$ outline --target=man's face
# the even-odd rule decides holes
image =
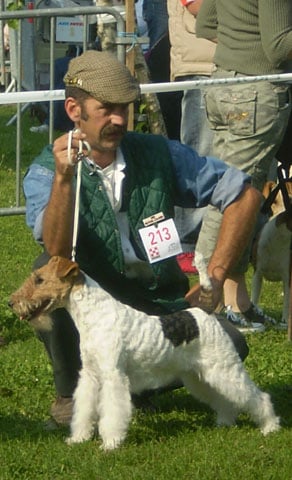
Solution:
[[[128,104],[104,104],[92,98],[88,98],[84,103],[81,109],[80,128],[87,136],[86,140],[88,141],[92,148],[101,151],[111,151],[116,150],[127,130],[128,116]]]

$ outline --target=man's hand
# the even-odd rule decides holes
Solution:
[[[56,139],[53,146],[53,152],[55,160],[56,170],[56,174],[57,174],[63,177],[67,177],[70,179],[74,176],[75,170],[75,165],[78,161],[79,141],[83,141],[86,136],[80,130],[74,129],[71,135],[67,133]]]
[[[215,281],[211,279],[212,288],[211,290],[207,290],[201,287],[199,283],[194,285],[187,293],[184,298],[189,302],[191,307],[198,307],[207,312],[210,313],[214,312],[216,308],[222,299],[223,293],[223,283],[221,282]]]

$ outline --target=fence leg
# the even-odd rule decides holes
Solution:
[[[6,124],[6,126],[10,126],[11,125],[15,122],[17,118],[17,114],[15,114],[15,116],[14,114]],[[25,112],[26,109],[30,107],[31,103],[27,103],[21,107],[21,113]]]

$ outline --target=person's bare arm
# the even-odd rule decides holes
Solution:
[[[186,6],[186,7],[189,12],[190,13],[196,17],[200,9],[201,5],[203,1],[204,0],[195,0],[195,1],[187,5]]]
[[[74,192],[73,179],[75,171],[75,167],[68,164],[68,154],[67,149],[68,135],[66,134],[55,140],[53,150],[55,159],[56,169],[50,199],[44,213],[43,222],[43,241],[47,251],[51,255],[58,255],[66,257],[70,257],[72,248],[73,222],[74,208]],[[82,134],[74,134],[75,137],[72,141],[72,146],[75,146],[75,150],[77,151],[79,135],[82,139]]]
[[[212,306],[206,310],[213,311],[221,300],[222,296],[224,282],[228,274],[237,263],[247,246],[254,228],[259,210],[262,196],[260,192],[254,188],[248,185],[236,201],[230,204],[225,210],[223,216],[216,247],[210,260],[207,270],[212,286]],[[196,285],[190,289],[186,296],[186,300],[193,306],[199,306],[205,309],[205,305],[200,301],[200,285]]]

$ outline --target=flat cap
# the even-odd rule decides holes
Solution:
[[[65,86],[72,86],[80,88],[102,103],[130,103],[136,100],[140,93],[140,88],[137,80],[131,74],[128,68],[116,58],[114,54],[104,51],[88,50],[81,55],[72,59],[69,64],[68,70],[64,77]]]

